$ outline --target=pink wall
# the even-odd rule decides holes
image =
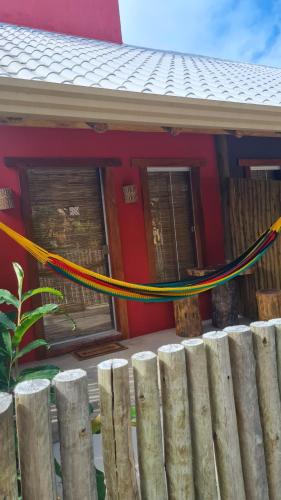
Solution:
[[[10,0],[6,2],[2,0],[0,3],[0,22],[4,22],[18,25],[75,35],[93,38],[121,43],[122,39],[119,12],[118,0]]]
[[[0,187],[12,187],[16,196],[16,206],[13,210],[0,213],[0,219],[20,231],[25,231],[20,208],[20,187],[17,172],[4,166],[3,157],[15,156],[22,157],[119,157],[122,161],[122,167],[114,170],[117,204],[126,280],[146,283],[149,279],[143,208],[139,171],[131,166],[131,158],[152,157],[187,157],[205,159],[207,164],[200,169],[204,224],[204,241],[205,265],[213,265],[223,262],[223,235],[219,190],[213,136],[184,134],[174,137],[164,134],[117,132],[98,134],[90,130],[38,129],[1,127],[0,145]],[[129,302],[128,307],[130,331],[131,337],[171,327],[173,326],[173,317],[171,304],[148,304]],[[15,244],[0,234],[0,287],[12,287],[15,283],[11,270],[11,264],[15,259],[26,266],[26,254]],[[139,197],[137,204],[124,204],[121,187],[125,184],[137,184]],[[209,315],[208,296],[201,300],[202,311],[205,318]]]

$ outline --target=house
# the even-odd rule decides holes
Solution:
[[[9,5],[0,9],[0,188],[11,189],[14,207],[0,212],[1,220],[44,247],[101,273],[134,282],[166,281],[185,277],[188,268],[222,264],[252,233],[243,236],[243,221],[237,217],[234,231],[235,196],[226,194],[229,177],[249,178],[254,173],[253,167],[275,167],[270,173],[280,171],[281,95],[281,70],[199,56],[134,47],[122,44],[118,2],[95,0],[37,2],[29,0],[30,9],[23,12],[19,0],[10,0]],[[78,328],[73,332],[65,315],[55,316],[44,323],[44,335],[53,345],[53,350],[70,349],[78,342],[114,337],[118,331],[124,339],[172,327],[174,322],[172,304],[147,304],[111,299],[78,287],[48,273],[15,244],[1,235],[0,257],[2,262],[0,273],[1,287],[10,288],[14,286],[10,263],[17,260],[25,267],[29,286],[50,285],[61,289],[66,297],[63,311],[75,319]],[[210,316],[210,302],[207,294],[200,299],[203,319]],[[265,206],[266,220],[281,209],[277,191],[276,202],[272,210]],[[251,214],[253,233],[264,228],[255,214]],[[279,270],[268,283],[281,279]],[[255,287],[259,286],[259,271],[255,276]],[[234,209],[228,212],[229,196]],[[240,235],[240,242],[233,243],[236,234]],[[277,268],[275,256],[270,265]]]

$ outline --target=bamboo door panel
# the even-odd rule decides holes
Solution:
[[[187,268],[195,267],[196,263],[194,233],[194,225],[192,205],[192,198],[189,172],[162,172],[148,171],[149,210],[150,212],[156,263],[156,277],[158,282],[163,281],[176,280],[185,277]]]
[[[41,246],[87,268],[91,269],[103,274],[108,274],[108,262],[106,254],[106,239],[104,223],[102,199],[99,176],[99,171],[95,169],[80,168],[75,169],[71,168],[36,168],[28,170],[28,180],[31,208],[33,240]],[[71,325],[65,314],[56,314],[45,319],[45,337],[52,342],[79,336],[102,332],[113,328],[112,309],[112,301],[108,297],[73,283],[51,272],[39,265],[39,281],[41,286],[49,286],[57,288],[65,295],[61,313],[67,313],[73,318],[76,324],[76,330],[72,332]],[[41,300],[48,301],[54,301],[54,297],[44,295]]]
[[[239,255],[256,240],[258,236],[264,232],[281,214],[281,182],[275,180],[230,178],[229,193],[231,233],[234,257]],[[244,278],[240,278],[241,300],[243,314],[250,318],[257,318],[257,308],[255,294],[258,289],[262,289],[281,288],[281,239],[279,238],[256,265],[253,275]]]

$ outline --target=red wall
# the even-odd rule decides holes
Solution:
[[[122,40],[119,11],[118,0],[9,0],[9,2],[2,0],[0,3],[0,22],[3,22],[35,28],[75,35],[93,38],[121,43]]]
[[[122,158],[122,167],[114,170],[118,213],[126,280],[141,282],[149,281],[143,209],[140,180],[138,170],[130,166],[132,158],[150,157],[187,157],[205,159],[207,164],[200,169],[201,195],[203,206],[204,228],[204,243],[205,265],[213,265],[223,262],[223,234],[214,142],[212,136],[184,134],[174,137],[164,134],[117,132],[98,134],[89,130],[39,129],[2,127],[0,133],[0,187],[12,187],[16,196],[16,206],[13,210],[0,212],[0,219],[20,231],[25,231],[20,208],[20,187],[17,172],[4,166],[3,157],[15,156],[22,157],[85,157],[98,156]],[[171,304],[148,304],[128,302],[130,332],[131,337],[171,327],[173,326],[173,316]],[[26,254],[15,244],[0,234],[0,288],[13,287],[15,282],[11,268],[11,262],[16,260],[26,265]],[[123,200],[122,186],[128,184],[137,184],[139,197],[137,204],[125,204]],[[208,299],[203,297],[201,304],[204,317],[208,316]]]

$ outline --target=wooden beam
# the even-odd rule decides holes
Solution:
[[[275,159],[267,158],[260,158],[254,159],[250,158],[252,159],[239,159],[239,163],[238,161],[239,166],[243,167],[258,166],[281,166],[281,158],[273,158]]]
[[[217,165],[219,177],[221,200],[222,212],[224,231],[224,244],[225,256],[227,260],[232,260],[233,256],[233,253],[230,226],[229,203],[229,192],[228,181],[230,177],[229,152],[228,154],[228,141],[227,136],[221,135],[216,137]]]
[[[149,188],[148,183],[148,178],[147,169],[141,167],[140,171],[140,175],[141,181],[143,202],[144,216],[145,228],[147,249],[148,255],[149,281],[155,282],[157,281],[156,260],[155,247],[153,239],[153,233],[152,220],[150,206]]]
[[[21,168],[46,168],[50,167],[59,168],[77,168],[90,167],[94,168],[117,167],[121,166],[121,160],[117,158],[96,158],[91,157],[87,158],[76,157],[67,158],[63,157],[37,158],[28,158],[23,157],[19,158],[15,157],[5,157],[4,159],[6,167]]]
[[[103,183],[105,207],[108,235],[109,250],[112,272],[114,277],[120,280],[124,280],[125,276],[124,275],[123,260],[120,235],[115,193],[114,178],[114,172],[112,167],[111,167],[104,170],[103,175]],[[117,328],[122,334],[123,338],[129,338],[129,325],[127,303],[124,299],[115,299],[116,310]]]
[[[243,134],[249,131],[258,131],[264,133],[281,133],[280,123],[281,111],[280,106],[261,104],[245,103],[152,94],[146,93],[98,88],[19,79],[7,77],[0,77],[0,116],[3,120],[14,118],[17,123],[21,119],[29,119],[48,120],[62,122],[100,122],[110,124],[155,127],[167,127],[179,129],[210,129],[230,131]]]
[[[194,231],[195,247],[197,263],[197,267],[203,267],[205,259],[204,252],[204,247],[203,243],[204,239],[204,222],[202,202],[201,196],[200,181],[200,171],[196,168],[192,168],[190,173],[190,177],[192,198],[192,206],[194,225]]]

